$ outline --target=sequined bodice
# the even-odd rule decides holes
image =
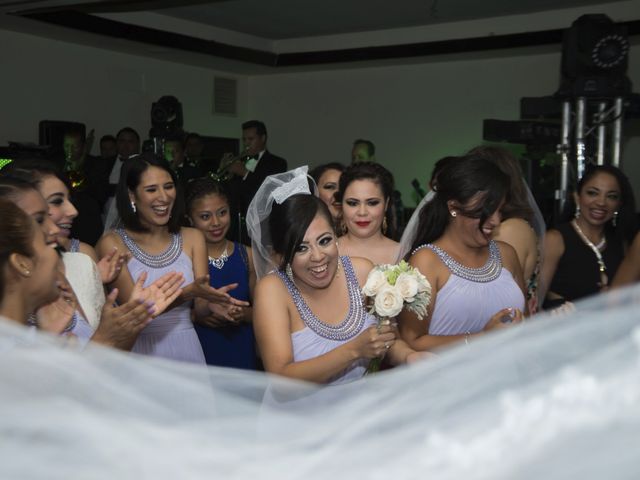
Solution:
[[[438,255],[441,260],[453,274],[457,276],[473,282],[484,283],[490,282],[496,280],[500,275],[502,268],[501,256],[498,245],[493,241],[489,242],[489,257],[485,265],[478,268],[467,267],[458,262],[442,249],[436,245],[430,244],[421,245],[412,252],[412,255],[422,248],[428,248]]]
[[[70,241],[70,246],[68,251],[72,253],[79,252],[80,250],[80,240],[76,238],[71,238]]]
[[[171,241],[167,249],[163,252],[157,255],[151,255],[141,249],[122,227],[116,230],[126,247],[130,250],[134,257],[144,265],[151,268],[163,268],[168,266],[175,262],[182,252],[182,236],[178,233],[172,234]]]
[[[363,304],[358,282],[351,262],[348,257],[344,256],[339,258],[347,281],[349,300],[349,309],[346,318],[340,323],[336,325],[328,324],[322,321],[313,313],[304,300],[300,292],[295,285],[287,276],[284,272],[280,271],[277,272],[280,277],[285,284],[292,298],[300,316],[306,326],[318,335],[326,339],[337,341],[346,341],[352,338],[361,332],[365,322],[365,310]]]

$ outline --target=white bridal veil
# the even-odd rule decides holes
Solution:
[[[640,290],[639,286],[577,303],[575,312],[566,317],[536,317],[520,327],[488,335],[469,345],[461,345],[441,354],[438,358],[374,375],[346,386],[323,388],[249,372],[182,364],[95,347],[80,351],[46,336],[0,319],[0,478],[41,479],[201,479],[222,478],[296,479],[359,478],[382,479],[500,479],[635,478],[640,468],[640,328],[638,324]],[[280,407],[264,405],[262,398],[267,385],[284,399]]]

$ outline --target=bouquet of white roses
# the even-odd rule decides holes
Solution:
[[[405,308],[414,313],[421,320],[426,316],[431,297],[431,287],[426,277],[403,260],[397,265],[388,264],[375,266],[369,274],[362,291],[365,296],[371,298],[369,312],[375,315],[380,326],[383,319],[396,316]],[[372,373],[379,369],[381,358],[371,359],[367,373]]]

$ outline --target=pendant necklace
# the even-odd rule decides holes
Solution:
[[[225,240],[225,247],[222,253],[218,258],[209,256],[208,258],[209,264],[219,270],[222,269],[228,259],[228,240]]]
[[[606,240],[605,238],[597,245],[590,241],[580,228],[575,220],[571,220],[571,224],[578,235],[581,239],[594,253],[596,257],[599,267],[601,282],[600,287],[603,288],[608,285],[608,278],[606,272],[606,266],[604,262],[602,257],[601,250],[606,244]]]

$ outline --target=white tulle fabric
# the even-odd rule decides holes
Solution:
[[[65,275],[75,293],[87,321],[94,330],[98,327],[105,301],[104,289],[97,266],[91,257],[81,252],[66,252],[62,255],[65,268]]]
[[[422,199],[414,211],[407,224],[403,232],[403,234],[400,240],[400,245],[398,255],[395,262],[397,263],[405,257],[409,253],[417,235],[417,230],[419,222],[420,213],[424,206],[433,199],[436,193],[434,190],[430,190]]]
[[[249,235],[251,239],[254,264],[258,280],[259,279],[278,267],[278,261],[274,257],[269,226],[269,218],[274,203],[281,204],[288,198],[297,194],[311,194],[309,183],[315,184],[308,174],[308,166],[303,166],[286,172],[269,176],[265,179],[252,200],[247,210],[246,223]],[[314,189],[314,194],[318,193]]]
[[[176,479],[324,479],[331,478],[404,479],[497,479],[636,478],[640,465],[640,331],[637,312],[640,305],[640,286],[577,303],[575,312],[566,317],[539,316],[520,327],[495,333],[441,353],[439,357],[371,376],[343,387],[323,388],[249,372],[175,363],[92,346],[79,352],[56,338],[49,338],[5,320],[0,320],[0,429],[0,478],[41,479]],[[292,401],[263,403],[266,387],[279,398]]]

